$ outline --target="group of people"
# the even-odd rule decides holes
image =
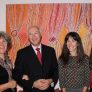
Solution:
[[[8,56],[8,52],[10,49],[12,45],[10,37],[5,33],[4,32],[0,32],[0,92],[16,92],[16,86],[17,84],[21,86],[23,88],[23,92],[54,92],[54,88],[58,80],[59,80],[61,90],[63,91],[61,92],[87,92],[87,90],[89,87],[89,83],[90,79],[89,75],[90,71],[89,64],[89,58],[84,52],[81,40],[79,35],[75,32],[70,32],[66,35],[63,47],[62,52],[58,60],[57,60],[54,48],[47,46],[41,43],[42,37],[40,28],[36,26],[33,26],[29,28],[28,33],[28,37],[30,44],[30,45],[18,51],[17,53],[15,63],[13,68],[13,66],[11,61]]]

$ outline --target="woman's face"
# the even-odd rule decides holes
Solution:
[[[77,41],[74,40],[73,37],[69,37],[69,39],[67,41],[67,47],[70,53],[77,53]]]
[[[0,40],[0,54],[4,54],[6,52],[7,48],[7,43],[5,39],[1,37]]]

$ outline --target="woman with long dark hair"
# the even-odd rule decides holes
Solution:
[[[59,58],[58,64],[59,68],[59,76],[60,88],[61,88],[63,92],[86,92],[88,87],[89,87],[89,59],[87,55],[85,55],[82,44],[80,36],[79,37],[78,33],[74,32],[70,32],[66,35],[65,39],[61,55]]]

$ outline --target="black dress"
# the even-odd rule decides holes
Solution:
[[[8,82],[9,80],[9,73],[8,73],[6,68],[4,68],[4,63],[6,62],[2,63],[2,59],[0,57],[0,85],[1,85]],[[11,88],[8,89],[1,92],[16,92],[16,89],[9,89]],[[11,70],[11,75],[12,73],[12,68]]]

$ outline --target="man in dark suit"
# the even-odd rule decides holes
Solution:
[[[28,33],[28,37],[31,44],[30,45],[30,46],[24,48],[18,51],[15,63],[14,73],[14,77],[18,84],[23,87],[23,92],[54,92],[54,87],[58,79],[58,66],[56,57],[54,49],[51,47],[41,44],[41,40],[42,38],[40,29],[36,26],[32,26],[34,27],[29,28]]]

